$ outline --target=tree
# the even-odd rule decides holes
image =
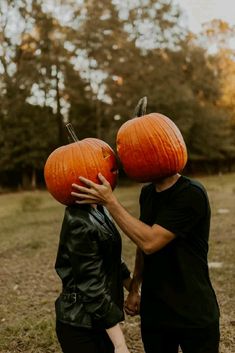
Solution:
[[[2,172],[8,172],[17,171],[18,175],[18,183],[26,187],[30,187],[30,183],[26,186],[26,180],[28,180],[28,175],[31,175],[31,187],[35,182],[35,168],[42,168],[42,164],[39,161],[45,160],[45,153],[49,151],[55,140],[54,136],[58,135],[55,128],[51,109],[45,108],[47,92],[50,92],[49,84],[53,80],[48,80],[42,75],[52,69],[52,65],[46,63],[45,56],[41,57],[41,62],[38,58],[42,52],[47,53],[48,45],[40,36],[40,19],[46,20],[46,24],[52,24],[52,20],[43,17],[37,4],[26,0],[16,4],[8,0],[4,0],[0,6],[2,24],[1,37],[1,55],[0,57],[2,70],[1,75],[1,85],[2,101],[0,117],[1,141],[1,154],[0,163]],[[44,94],[41,103],[45,104],[43,108],[30,105],[28,101],[32,96],[32,91],[35,86],[43,90]],[[17,39],[8,29],[12,27],[10,20],[13,14],[18,18],[20,30],[17,35]],[[48,139],[44,139],[46,135]]]

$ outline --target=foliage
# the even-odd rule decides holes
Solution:
[[[167,115],[178,125],[186,141],[190,158],[199,160],[235,159],[235,105],[233,84],[235,75],[234,51],[229,46],[230,40],[234,37],[235,29],[223,21],[215,20],[205,25],[203,32],[197,36],[182,28],[180,20],[182,14],[174,3],[168,0],[139,0],[135,2],[122,2],[115,0],[93,1],[63,1],[52,0],[51,5],[45,0],[23,0],[16,2],[9,0],[1,0],[0,5],[0,92],[1,98],[0,121],[0,164],[1,168],[0,183],[24,187],[34,187],[41,179],[43,164],[50,151],[60,145],[68,143],[64,123],[68,121],[72,121],[79,138],[90,137],[102,138],[114,148],[116,134],[120,126],[133,115],[133,110],[140,97],[148,96],[148,112],[158,112]],[[210,48],[216,49],[213,53]]]

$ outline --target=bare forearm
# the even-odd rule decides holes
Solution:
[[[122,205],[118,202],[116,198],[112,198],[105,206],[109,211],[115,221],[122,230],[140,249],[144,251],[147,243],[147,246],[152,239],[151,232],[152,228],[137,219],[128,213]]]
[[[129,292],[131,288],[132,281],[132,277],[131,276],[123,280],[123,285],[125,289]]]
[[[141,249],[137,247],[136,252],[135,265],[133,273],[133,278],[131,284],[130,291],[138,292],[139,293],[142,281],[143,273],[143,268],[144,264],[143,253]]]
[[[118,201],[113,193],[108,181],[99,173],[98,177],[103,185],[97,184],[83,177],[79,177],[80,181],[89,186],[89,188],[73,184],[72,187],[76,189],[80,192],[72,192],[72,196],[82,199],[75,202],[81,204],[90,203],[88,204],[99,203],[107,207],[113,218],[122,230],[144,253],[149,254],[159,250],[165,246],[175,238],[175,234],[156,224],[151,227],[140,221],[128,213],[122,205]]]
[[[116,324],[116,325],[106,330],[107,333],[114,346],[115,350],[115,352],[120,350],[120,352],[129,352],[126,345],[125,339],[123,333],[119,324]]]

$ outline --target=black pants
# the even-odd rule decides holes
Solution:
[[[142,327],[141,331],[142,335],[142,338],[145,350],[145,353],[178,353],[179,348],[180,346],[183,353],[219,353],[219,339],[220,341],[219,324],[217,323],[209,327],[205,328],[186,329],[188,328],[180,329],[164,329],[148,330]]]
[[[58,321],[56,323],[56,331],[59,342],[62,349],[63,353],[114,353],[114,347],[105,330],[97,330],[81,328],[76,327],[62,323]]]

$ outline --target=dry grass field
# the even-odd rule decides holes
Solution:
[[[46,191],[36,191],[0,195],[0,353],[57,353],[61,352],[56,340],[54,329],[54,301],[60,290],[60,283],[54,271],[54,264],[57,248],[59,231],[63,215],[63,206],[54,201]],[[212,220],[209,258],[211,278],[219,301],[221,311],[221,353],[230,353],[235,352],[234,281],[235,255],[235,174],[229,174],[198,178],[207,187],[212,208]],[[116,193],[120,200],[131,213],[138,217],[138,194],[140,189],[139,185],[117,187]],[[139,330],[139,317],[131,318],[127,317],[124,328],[131,353],[143,353]],[[135,247],[128,239],[123,236],[123,256],[131,269],[134,261]]]

